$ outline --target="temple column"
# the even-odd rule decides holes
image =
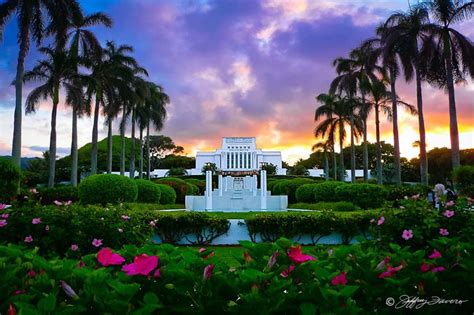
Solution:
[[[252,186],[253,196],[256,196],[257,194],[257,188],[258,190],[257,183],[257,175],[253,175],[252,180]]]
[[[266,210],[267,208],[267,202],[266,183],[266,170],[261,170],[261,179],[260,177],[261,183],[260,182],[261,190],[261,210]]]
[[[206,200],[206,210],[212,210],[212,171],[208,170],[207,172],[206,170],[206,190],[205,194]]]
[[[219,192],[219,196],[222,196],[223,194],[223,178],[221,174],[219,174],[218,177],[218,184]]]
[[[224,176],[225,188],[226,193],[228,190],[228,176],[226,176],[225,178]]]

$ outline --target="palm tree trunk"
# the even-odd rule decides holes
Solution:
[[[13,162],[19,167],[21,167],[21,158],[22,136],[22,93],[24,70],[24,63],[26,56],[27,51],[29,34],[25,34],[24,39],[20,44],[18,59],[17,64],[17,69],[15,83],[15,92],[16,96],[14,116],[14,126],[12,144],[12,154]]]
[[[139,178],[142,179],[143,177],[143,130],[144,129],[140,128],[139,141]]]
[[[132,113],[132,119],[131,124],[132,122],[131,139],[131,145],[130,160],[130,164],[129,175],[133,180],[135,173],[135,111],[133,108]]]
[[[402,181],[401,176],[400,150],[399,136],[398,123],[398,109],[396,91],[396,81],[394,71],[392,68],[390,71],[391,97],[392,105],[392,120],[393,126],[394,148],[394,154],[395,162],[394,160],[395,172],[395,184],[400,185]]]
[[[446,74],[447,84],[449,99],[450,130],[451,149],[452,167],[453,169],[460,166],[460,157],[459,138],[456,107],[455,95],[452,64],[450,59],[451,52],[445,54],[446,56],[445,60],[447,73]]]
[[[354,131],[354,117],[351,115],[350,121],[351,119],[350,126],[350,132],[351,150],[351,182],[354,183],[355,183],[355,150]]]
[[[343,124],[340,124],[339,127],[339,143],[340,147],[339,164],[339,177],[340,181],[345,181],[345,171],[344,166],[343,147],[343,137],[342,135],[344,127]]]
[[[380,135],[380,129],[379,110],[379,106],[377,103],[375,106],[375,112],[376,132],[376,151],[377,179],[377,183],[382,185],[383,181],[382,166],[381,156]]]
[[[125,105],[123,109],[122,120],[120,126],[121,147],[120,164],[120,175],[124,176],[125,174],[125,130],[126,116],[126,112]]]
[[[98,148],[97,150],[98,136],[98,125],[99,111],[100,105],[101,93],[98,91],[96,94],[96,101],[94,113],[93,129],[92,136],[91,160],[91,175],[96,174],[97,172],[97,154]]]
[[[368,149],[367,132],[368,134],[367,125],[367,118],[364,118],[364,124],[363,143],[363,168],[364,168],[363,172],[364,178],[364,182],[368,182]],[[364,108],[365,108],[365,95],[366,94],[362,93],[362,100]]]
[[[49,151],[49,169],[48,184],[48,188],[54,187],[55,181],[55,174],[56,152],[56,125],[57,109],[59,101],[59,88],[58,86],[54,88],[53,104],[51,120],[50,144]]]
[[[71,153],[71,185],[75,187],[78,183],[78,143],[77,120],[78,116],[77,113],[77,109],[74,105],[73,107],[72,114],[72,130]]]
[[[329,162],[327,152],[328,151],[324,150],[324,163],[325,173],[325,177],[326,181],[329,180],[330,175],[329,174]]]
[[[108,147],[107,154],[107,173],[110,174],[112,173],[112,168],[113,152],[113,148],[112,129],[112,119],[110,119],[108,123],[108,128],[107,147]]]
[[[337,180],[337,162],[335,148],[334,144],[332,144],[332,155],[333,169],[334,167],[333,172],[334,180]]]
[[[148,120],[147,129],[146,147],[147,153],[147,179],[150,180],[151,167],[150,158],[150,145],[149,141],[150,133],[150,123]]]
[[[421,80],[421,76],[418,66],[415,70],[416,79],[417,101],[418,120],[419,124],[420,148],[420,176],[421,184],[426,185],[428,184],[428,163],[426,149],[426,136],[424,119],[423,106],[422,91]]]

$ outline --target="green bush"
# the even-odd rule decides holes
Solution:
[[[453,170],[453,178],[457,185],[461,194],[471,197],[474,197],[474,166],[470,165],[463,166],[459,166]]]
[[[124,176],[112,174],[97,174],[88,177],[81,182],[79,186],[79,197],[81,202],[85,204],[101,204],[125,202],[132,202],[136,200],[138,192],[137,185],[134,180]]]
[[[4,158],[0,158],[0,203],[9,203],[12,199],[14,197],[18,194],[19,190],[19,186],[21,174],[20,169],[13,163],[8,159]]]
[[[287,195],[288,197],[288,203],[292,203],[296,202],[296,192],[297,188],[305,184],[315,183],[312,179],[304,178],[298,178],[300,179],[282,180],[278,181],[273,187],[273,189],[272,194],[279,195]]]
[[[384,187],[387,192],[386,199],[390,201],[402,200],[406,197],[410,197],[419,194],[421,199],[424,199],[428,192],[431,190],[429,186],[423,185],[412,185],[404,184],[402,185],[385,185]]]
[[[159,187],[161,192],[160,203],[161,204],[165,205],[170,204],[175,204],[176,200],[176,193],[174,189],[171,186],[163,184],[157,184],[158,188]]]
[[[52,188],[43,188],[38,190],[40,201],[40,203],[44,205],[48,205],[52,204],[56,200],[61,202],[65,202],[70,201],[75,202],[79,200],[78,193],[78,188],[73,186],[68,185],[66,186],[56,186]]]
[[[175,178],[169,177],[171,178],[163,178],[156,181],[158,183],[167,185],[171,187],[175,190],[176,196],[176,201],[177,203],[184,204],[186,195],[197,195],[199,190],[197,186],[185,181],[181,179]]]
[[[295,195],[297,202],[306,203],[312,203],[315,201],[314,198],[314,187],[321,184],[305,184],[299,187],[298,187],[295,193]]]
[[[377,208],[383,205],[385,200],[386,192],[383,186],[374,184],[366,184],[363,183],[359,184],[352,184],[342,185],[336,188],[335,193],[337,199],[341,201],[350,201],[360,207],[364,209],[373,208]]]
[[[194,185],[198,187],[198,191],[197,195],[204,195],[205,190],[206,188],[206,184],[205,180],[201,180],[192,178],[190,179],[185,179],[186,182]]]
[[[338,201],[335,191],[336,191],[336,188],[347,184],[343,182],[337,181],[326,181],[328,182],[324,182],[317,185],[313,188],[314,197],[314,201],[316,202],[323,201]]]
[[[135,182],[137,186],[138,189],[137,202],[150,203],[159,203],[161,198],[161,191],[157,184],[148,180],[142,179],[136,179]]]

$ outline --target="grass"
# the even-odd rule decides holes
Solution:
[[[185,205],[183,204],[174,204],[164,205],[153,203],[126,203],[125,206],[126,207],[132,210],[164,210],[181,209],[185,209]]]

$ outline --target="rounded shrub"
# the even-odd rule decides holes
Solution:
[[[39,190],[39,195],[41,204],[46,205],[52,204],[55,200],[63,202],[71,201],[75,202],[79,200],[78,192],[78,188],[70,185],[65,185],[63,186],[58,186],[51,188],[44,188]]]
[[[81,182],[78,192],[80,201],[86,204],[102,204],[124,202],[132,202],[136,200],[138,193],[137,185],[134,180],[124,176],[112,174],[97,174],[88,177]]]
[[[295,193],[296,198],[297,202],[309,203],[313,203],[315,201],[314,199],[314,195],[313,191],[315,186],[320,185],[318,184],[305,184],[299,187],[298,187]]]
[[[303,178],[299,178],[295,179],[287,180],[282,180],[273,186],[273,190],[275,195],[287,195],[288,197],[288,202],[291,203],[295,203],[296,201],[296,190],[301,186],[307,184],[313,183],[315,182],[311,179]]]
[[[381,207],[384,202],[386,196],[386,192],[383,186],[374,184],[348,184],[344,185],[341,185],[335,189],[335,193],[336,197],[339,201],[349,201],[364,209]]]
[[[412,185],[404,184],[402,185],[386,185],[384,186],[387,193],[386,199],[390,201],[402,200],[406,197],[410,197],[415,195],[420,194],[420,196],[424,196],[430,191],[430,187],[425,185]]]
[[[161,192],[160,203],[161,204],[175,204],[176,200],[176,193],[174,189],[171,186],[163,184],[156,184],[159,188]]]
[[[1,158],[0,159],[0,202],[10,202],[11,198],[16,196],[18,193],[21,174],[19,167],[13,163],[9,159]]]
[[[205,187],[206,189],[206,184],[205,180],[195,179],[196,178],[193,178],[189,179],[185,179],[186,182],[194,185],[198,187],[198,190],[197,195],[204,195]]]
[[[314,205],[313,209],[322,211],[326,210],[335,211],[355,211],[361,209],[357,207],[357,206],[350,202],[346,201],[340,201],[336,202],[319,202],[315,204]]]
[[[138,202],[149,203],[159,203],[161,198],[161,191],[157,184],[154,183],[148,180],[142,179],[136,179],[135,182],[137,186],[138,190],[137,200]]]
[[[170,178],[163,178],[156,181],[158,183],[167,185],[173,188],[176,194],[176,202],[182,204],[184,204],[186,195],[195,195],[198,193],[199,189],[197,186],[187,182],[181,179],[169,177]]]
[[[339,201],[337,200],[335,192],[337,187],[339,187],[343,185],[347,185],[346,183],[338,181],[326,181],[328,182],[320,183],[316,184],[314,188],[313,187],[314,200],[315,202],[326,201]]]

